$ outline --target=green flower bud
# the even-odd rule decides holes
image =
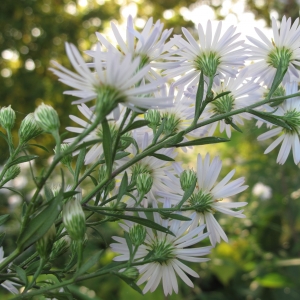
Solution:
[[[34,113],[30,113],[23,119],[20,126],[19,131],[20,144],[26,143],[30,140],[34,138],[43,132],[43,131],[38,125],[34,117]]]
[[[136,180],[136,186],[138,191],[140,195],[143,194],[147,194],[150,190],[153,184],[153,179],[149,173],[144,173],[137,175]]]
[[[61,159],[61,163],[66,166],[70,166],[72,161],[72,154],[70,153],[66,155]],[[67,150],[70,146],[69,144],[64,143],[60,145],[60,151],[63,152]],[[57,151],[57,147],[55,147],[54,152],[56,153]]]
[[[50,255],[53,245],[56,235],[56,229],[54,224],[53,223],[49,230],[45,233],[43,237],[39,239],[36,243],[36,249],[39,254],[42,258],[47,259]]]
[[[148,120],[150,123],[147,125],[151,128],[155,127],[155,128],[159,126],[161,121],[161,119],[160,112],[157,110],[151,109],[147,111],[147,112],[144,116],[145,120]]]
[[[66,252],[69,248],[71,244],[71,240],[69,236],[67,235],[64,236],[58,240],[53,244],[53,249],[50,255],[50,260],[52,260],[58,257]]]
[[[70,200],[64,205],[62,213],[63,215],[63,222],[66,229],[71,238],[76,241],[81,241],[84,239],[85,231],[86,231],[85,216],[81,205],[80,202],[81,195],[77,194],[74,198]]]
[[[55,133],[59,130],[60,124],[57,112],[50,106],[43,103],[35,110],[34,115],[35,119],[39,126],[45,131],[51,133]]]
[[[6,172],[3,178],[1,183],[2,185],[7,182],[17,177],[20,173],[20,167],[18,165],[14,165],[10,167]]]
[[[184,191],[188,190],[195,181],[196,179],[197,181],[197,174],[192,170],[185,170],[181,173],[180,178],[180,182],[182,190]]]
[[[146,237],[146,231],[145,227],[139,224],[137,224],[132,227],[129,232],[129,236],[131,241],[134,246],[140,246],[144,241]]]
[[[165,120],[164,127],[163,131],[165,135],[174,134],[178,129],[178,125],[180,122],[180,120],[176,115],[167,113],[163,115],[163,117]]]
[[[135,280],[138,278],[139,274],[139,272],[137,268],[133,267],[128,267],[130,268],[127,268],[123,271],[118,274],[122,276],[120,277],[124,277],[128,279]]]
[[[15,121],[16,117],[16,115],[14,111],[11,107],[10,105],[7,107],[2,107],[0,111],[0,124],[6,131],[10,131],[14,126]]]

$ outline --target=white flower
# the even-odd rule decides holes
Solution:
[[[224,199],[235,195],[245,190],[248,186],[243,185],[245,181],[243,177],[237,179],[229,183],[235,172],[235,170],[233,170],[226,175],[220,182],[216,184],[217,179],[220,173],[222,167],[222,163],[219,157],[214,158],[211,163],[209,154],[206,155],[204,161],[202,161],[202,157],[198,153],[197,162],[197,184],[193,194],[188,200],[186,204],[193,207],[197,214],[188,217],[193,217],[193,222],[190,228],[191,231],[199,225],[206,223],[207,229],[211,243],[214,246],[221,241],[221,238],[228,243],[228,239],[225,233],[213,215],[216,211],[239,218],[244,218],[243,211],[236,211],[232,210],[246,205],[248,202],[235,202],[223,201]],[[182,200],[183,192],[175,194],[160,192],[159,195],[168,199],[173,203],[176,204]],[[176,184],[176,177],[173,177],[174,184]],[[177,185],[180,185],[179,179],[177,179]],[[178,170],[180,171],[179,165]]]
[[[198,84],[200,71],[202,71],[206,77],[213,77],[217,74],[221,78],[225,75],[235,77],[238,68],[244,65],[245,55],[244,47],[242,48],[244,41],[236,41],[240,34],[235,32],[236,28],[233,26],[229,27],[221,37],[222,22],[218,22],[217,29],[213,35],[212,26],[210,21],[207,22],[206,33],[201,24],[198,24],[198,32],[199,42],[196,41],[186,28],[182,28],[183,33],[187,40],[187,41],[182,38],[176,38],[175,43],[179,49],[176,53],[177,58],[181,63],[180,67],[164,72],[169,75],[176,76],[185,73],[185,75],[174,83],[178,86],[184,86],[188,84],[191,86]]]
[[[0,284],[2,285],[2,286],[13,294],[19,294],[19,290],[14,286],[18,286],[19,285],[11,281],[7,280],[6,280]],[[0,247],[0,262],[1,262],[5,259],[4,255],[4,252],[3,247]]]
[[[279,137],[265,150],[265,154],[269,153],[281,143],[282,143],[277,159],[277,163],[284,164],[291,150],[292,150],[294,162],[297,164],[300,162],[300,143],[299,139],[300,129],[300,97],[293,97],[295,98],[286,99],[277,109],[274,114],[275,115],[282,117],[285,122],[290,126],[291,130],[278,126],[257,137],[259,141],[265,140],[279,135]],[[286,85],[286,95],[290,95],[297,92],[297,83],[293,82]]]
[[[260,77],[269,88],[271,87],[277,68],[281,58],[283,63],[283,67],[287,67],[288,69],[283,79],[283,84],[295,80],[292,78],[299,78],[299,72],[296,68],[296,66],[300,66],[299,57],[300,59],[300,35],[299,18],[296,19],[291,27],[291,18],[286,19],[284,15],[281,24],[280,32],[275,18],[272,18],[272,25],[273,35],[271,39],[268,39],[257,27],[255,29],[261,40],[256,39],[248,36],[248,40],[255,46],[249,46],[250,52],[249,60],[255,60],[255,63],[247,67],[249,74],[254,77]]]
[[[165,52],[170,49],[173,44],[172,42],[165,43],[172,32],[173,29],[163,30],[163,24],[158,21],[153,25],[153,18],[150,18],[146,23],[142,31],[140,32],[134,29],[133,20],[130,15],[127,20],[126,39],[124,40],[116,25],[112,22],[111,27],[118,46],[121,52],[125,55],[130,54],[134,57],[140,57],[140,67],[143,67],[144,65],[149,63],[150,67],[149,72],[145,74],[145,77],[149,79],[155,75],[155,69],[168,69],[179,65],[179,62],[166,62],[162,60],[165,56],[169,57],[169,55]],[[107,50],[112,51],[119,52],[106,38],[99,33],[96,33],[99,41]],[[94,57],[98,54],[93,51],[87,51],[86,53]]]
[[[183,260],[196,263],[208,261],[208,258],[201,258],[199,257],[209,254],[211,247],[192,248],[188,249],[185,248],[196,244],[208,236],[208,234],[202,234],[205,225],[198,227],[187,233],[187,229],[191,225],[191,221],[187,222],[182,222],[178,220],[172,220],[171,224],[169,228],[175,235],[173,236],[159,231],[155,231],[146,227],[147,234],[143,244],[139,246],[134,257],[134,261],[140,261],[153,250],[151,258],[154,258],[154,261],[137,267],[141,275],[137,283],[139,285],[147,282],[142,293],[152,292],[156,289],[161,280],[165,296],[173,292],[178,293],[178,284],[176,274],[190,287],[194,287],[192,282],[185,273],[195,277],[200,277],[197,273],[181,262]],[[129,261],[129,252],[125,238],[113,237],[114,240],[118,242],[110,245],[113,251],[122,254],[114,258],[115,261]],[[154,220],[157,224],[168,227],[168,220],[163,220],[158,213],[154,213]],[[126,225],[120,224],[123,229],[128,232],[134,223],[126,221]],[[166,203],[164,207],[170,207],[170,203]],[[140,216],[146,218],[145,214],[141,212]]]
[[[100,158],[103,153],[102,141],[96,141],[100,139],[103,140],[103,133],[102,126],[100,123],[95,129],[82,139],[81,143],[85,142],[94,141],[96,142],[91,146],[85,157],[85,165],[96,162]],[[76,123],[82,127],[65,127],[68,131],[80,134],[90,126],[94,122],[96,117],[94,112],[84,104],[82,104],[77,106],[82,115],[88,120],[86,121],[76,116],[72,115],[69,116],[71,120],[72,120]],[[115,138],[117,131],[124,116],[125,108],[121,108],[120,117],[117,121],[113,120],[112,115],[110,115],[106,118],[109,120],[109,126],[112,138]],[[63,141],[66,143],[72,143],[77,137],[71,137]],[[73,153],[78,155],[78,151]]]
[[[213,85],[213,91],[215,97],[225,92],[231,92],[228,94],[222,96],[215,100],[211,102],[206,106],[204,111],[201,117],[201,120],[206,120],[218,114],[222,114],[246,107],[256,102],[260,99],[262,95],[262,91],[260,85],[252,81],[245,81],[244,77],[240,75],[236,78],[227,77],[223,80]],[[221,133],[225,130],[228,137],[231,138],[231,127],[230,122],[236,125],[244,125],[243,119],[251,120],[251,115],[247,113],[241,113],[232,116],[228,118],[228,120],[223,119],[219,121],[213,123],[209,126],[208,133],[209,137],[213,135],[219,123],[220,125],[220,131]]]
[[[144,108],[152,108],[166,107],[172,105],[172,99],[158,99],[150,95],[162,86],[165,80],[161,78],[155,80],[151,83],[143,84],[142,80],[144,76],[149,70],[151,66],[147,65],[138,70],[141,61],[139,57],[134,58],[130,53],[124,56],[120,52],[110,51],[104,54],[101,50],[98,44],[95,55],[94,64],[95,72],[91,71],[86,64],[75,46],[71,44],[66,43],[67,54],[73,67],[79,74],[72,72],[55,62],[52,62],[57,69],[50,68],[60,79],[64,83],[75,89],[63,92],[80,98],[80,99],[71,103],[75,104],[79,104],[88,102],[97,98],[96,106],[107,114],[118,107],[118,103],[122,103],[125,106],[140,112],[139,107]]]

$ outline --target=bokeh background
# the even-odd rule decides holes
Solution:
[[[283,167],[276,164],[277,150],[264,156],[265,142],[255,142],[258,135],[263,132],[264,128],[258,129],[253,122],[248,122],[241,133],[234,133],[230,143],[209,147],[201,147],[185,155],[179,153],[184,163],[191,166],[195,165],[195,154],[199,152],[204,154],[208,151],[223,158],[223,176],[233,168],[237,170],[236,177],[245,176],[249,189],[234,200],[249,202],[245,209],[246,219],[235,219],[230,217],[218,218],[230,238],[229,244],[221,243],[211,252],[211,261],[192,266],[200,275],[200,279],[193,279],[196,288],[192,289],[182,284],[178,295],[164,297],[161,287],[155,293],[141,296],[113,275],[83,283],[73,288],[74,299],[93,300],[157,299],[216,300],[274,300],[283,300],[300,299],[300,175],[290,156]],[[41,102],[53,105],[60,115],[63,131],[66,126],[70,126],[69,114],[77,114],[77,108],[71,105],[72,97],[62,94],[65,88],[48,70],[51,58],[70,68],[64,48],[65,41],[76,44],[82,52],[89,49],[97,42],[95,31],[110,35],[110,22],[116,22],[123,26],[129,13],[135,18],[136,28],[142,28],[149,17],[153,17],[155,21],[159,19],[165,24],[165,28],[174,28],[174,33],[180,34],[181,27],[194,28],[195,24],[212,20],[224,20],[229,24],[236,24],[245,35],[253,34],[255,26],[267,32],[271,16],[279,20],[285,15],[295,20],[299,15],[299,1],[291,0],[237,0],[215,0],[207,1],[163,0],[141,1],[119,0],[115,1],[95,0],[6,0],[1,2],[0,17],[0,106],[12,105],[17,114],[17,124]],[[4,242],[5,255],[14,247],[18,227],[17,216],[20,210],[21,198],[8,192],[0,192],[0,212],[12,215],[6,227],[1,229],[7,231],[7,237]],[[91,232],[92,237],[85,252],[86,257],[96,249],[107,247],[111,234],[122,234],[116,223],[102,231],[104,239]],[[12,184],[21,189],[26,198],[30,200],[31,188],[28,167],[23,166],[21,174]],[[41,157],[37,162],[37,168],[47,165],[49,153],[33,148]],[[0,164],[7,159],[8,151],[1,141],[0,146]],[[43,135],[43,144],[50,149],[54,148],[51,136]],[[0,300],[13,298],[0,285]],[[108,250],[101,263],[108,263],[114,255]]]

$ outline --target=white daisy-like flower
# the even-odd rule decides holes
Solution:
[[[260,40],[247,36],[248,40],[255,46],[249,46],[250,54],[249,59],[256,62],[247,67],[247,71],[254,77],[260,77],[269,88],[270,88],[281,59],[283,64],[283,68],[287,68],[287,72],[283,79],[283,84],[299,78],[299,71],[295,68],[300,65],[299,58],[300,60],[300,35],[299,18],[296,19],[291,27],[291,18],[286,19],[285,15],[281,21],[280,31],[277,25],[275,18],[272,18],[272,25],[273,35],[271,39],[267,37],[257,28],[255,28]]]
[[[247,81],[241,75],[236,78],[227,77],[223,80],[218,83],[214,83],[213,87],[214,97],[216,97],[221,94],[225,92],[231,92],[228,94],[224,95],[213,101],[208,104],[205,108],[200,120],[207,120],[213,116],[230,112],[234,110],[241,109],[253,104],[261,99],[262,94],[262,90],[259,84],[252,81]],[[231,127],[230,123],[237,125],[244,125],[243,119],[251,120],[251,115],[247,113],[242,113],[231,116],[228,120],[222,120],[212,123],[209,127],[208,132],[208,136],[212,136],[214,133],[218,125],[220,125],[220,132],[225,131],[228,137],[231,138]]]
[[[146,227],[147,232],[145,240],[138,248],[134,257],[134,262],[142,261],[143,257],[147,256],[151,251],[154,261],[137,267],[141,276],[137,283],[139,285],[147,282],[143,290],[143,294],[155,291],[161,280],[165,296],[173,292],[178,293],[178,284],[176,274],[190,287],[194,287],[193,283],[186,274],[195,277],[200,277],[197,273],[181,262],[183,261],[196,262],[196,263],[208,261],[208,258],[201,258],[201,256],[208,255],[212,247],[186,248],[198,243],[208,236],[208,234],[203,234],[204,225],[198,227],[188,232],[186,231],[190,226],[192,221],[186,222],[182,222],[178,220],[173,220],[169,226],[169,220],[163,220],[158,213],[154,213],[154,221],[158,224],[168,228],[175,236],[170,235],[159,231],[155,231]],[[130,258],[128,247],[124,238],[114,236],[113,239],[117,242],[110,245],[113,251],[122,254],[114,258],[115,261],[128,261]],[[126,221],[126,224],[119,224],[127,233],[135,225],[131,222]],[[170,207],[170,203],[165,203],[164,207]],[[140,216],[146,218],[145,214],[141,212]]]
[[[124,40],[116,25],[112,21],[111,27],[118,46],[119,50],[111,44],[104,36],[97,32],[96,34],[100,43],[109,51],[120,51],[125,55],[130,54],[134,57],[140,57],[140,68],[147,64],[151,65],[150,66],[149,72],[145,74],[145,78],[151,79],[156,72],[156,69],[166,69],[175,67],[179,65],[179,62],[166,62],[162,60],[166,57],[164,56],[171,57],[167,52],[172,46],[174,42],[165,42],[171,34],[173,29],[167,29],[163,31],[163,25],[159,20],[153,25],[153,18],[149,19],[141,32],[135,30],[132,15],[127,18],[126,39]],[[85,52],[91,56],[94,57],[98,54],[92,50]]]
[[[0,284],[6,289],[13,294],[19,294],[19,290],[15,287],[18,286],[19,286],[19,285],[11,281],[7,280],[4,281]],[[3,247],[0,247],[0,262],[1,262],[5,259],[4,254],[4,252]]]
[[[184,205],[192,206],[196,213],[196,214],[188,217],[193,217],[193,222],[191,225],[190,230],[192,230],[200,224],[206,224],[212,246],[215,246],[217,242],[220,243],[221,238],[228,243],[228,239],[224,231],[214,217],[214,213],[217,211],[234,217],[243,218],[245,217],[242,210],[238,211],[231,210],[245,206],[248,202],[234,202],[224,201],[224,199],[235,195],[247,189],[248,186],[244,185],[245,179],[242,177],[229,182],[235,173],[234,169],[226,175],[220,182],[216,183],[222,167],[222,162],[219,157],[215,157],[210,164],[210,155],[206,154],[204,161],[202,161],[202,157],[198,153],[197,162],[197,183],[194,192]],[[183,192],[176,194],[160,192],[159,195],[169,200],[174,204],[176,204],[182,200]],[[180,185],[179,179],[174,176],[172,177],[175,184]],[[180,166],[177,164],[177,168],[180,174],[181,173]]]
[[[211,21],[207,21],[206,33],[201,24],[198,24],[198,32],[199,42],[197,42],[186,28],[182,28],[183,33],[187,40],[180,38],[176,38],[175,43],[179,49],[176,53],[176,59],[181,62],[180,67],[171,70],[167,70],[165,73],[172,76],[184,74],[180,79],[175,82],[175,86],[197,85],[199,80],[199,75],[201,70],[206,77],[214,77],[216,74],[218,78],[222,78],[225,75],[232,77],[236,76],[238,68],[244,65],[245,57],[245,52],[243,47],[244,41],[240,40],[237,40],[240,35],[239,33],[235,33],[236,28],[233,26],[229,27],[221,36],[222,26],[222,22],[218,22],[217,28],[214,34],[213,33]]]
[[[100,123],[96,128],[81,140],[81,143],[92,141],[96,142],[91,146],[85,157],[85,165],[96,162],[100,158],[103,153],[103,146],[102,141],[97,141],[95,140],[103,139],[103,133],[102,126]],[[85,120],[73,115],[68,116],[76,123],[82,127],[65,127],[68,131],[80,134],[81,133],[92,125],[96,118],[95,113],[88,107],[84,104],[82,104],[77,106],[82,115],[87,119]],[[110,131],[113,139],[116,135],[117,131],[124,116],[125,109],[124,106],[120,113],[120,118],[116,121],[108,116]],[[64,140],[65,143],[72,143],[77,137],[73,137]],[[79,151],[74,152],[75,155],[79,153]]]
[[[52,62],[57,69],[49,68],[60,78],[59,80],[75,89],[63,92],[80,98],[80,99],[71,103],[75,104],[79,104],[88,102],[97,98],[96,105],[100,110],[104,111],[106,115],[116,108],[117,108],[119,103],[134,110],[139,111],[139,108],[154,108],[167,107],[172,105],[172,99],[168,98],[161,99],[151,96],[156,90],[164,84],[165,79],[159,78],[148,84],[142,84],[144,75],[150,70],[150,65],[145,65],[142,69],[138,69],[141,61],[140,57],[134,58],[131,54],[123,55],[119,52],[111,51],[104,53],[100,50],[99,44],[96,50],[94,61],[94,66],[95,72],[92,72],[86,64],[75,46],[71,44],[66,43],[66,51],[72,65],[78,74],[68,70],[56,62]]]
[[[299,139],[300,131],[300,97],[293,97],[295,98],[286,99],[277,109],[274,113],[274,115],[279,116],[289,125],[291,129],[289,129],[278,126],[257,137],[259,141],[265,140],[279,135],[279,137],[266,149],[264,153],[266,154],[270,152],[280,144],[281,146],[277,159],[277,163],[284,164],[291,150],[292,150],[294,162],[297,164],[300,162],[300,143]],[[286,84],[286,95],[290,95],[295,93],[299,90],[296,82]],[[270,107],[270,111],[275,109],[271,108]]]
[[[145,207],[148,207],[149,203],[156,202],[156,198],[157,192],[163,190],[167,191],[176,190],[179,186],[173,185],[172,180],[166,175],[166,171],[171,174],[175,174],[176,172],[173,166],[172,162],[162,160],[154,156],[147,156],[143,158],[126,170],[128,175],[129,181],[136,182],[137,175],[148,173],[151,177],[153,182],[150,190],[144,197],[140,204]],[[141,152],[148,147],[151,143],[152,139],[152,135],[142,130],[135,130],[133,133],[133,137],[136,141]],[[121,165],[125,163],[137,154],[137,152],[134,146],[126,148],[126,151],[131,153],[131,154],[115,162],[117,165]],[[155,153],[159,155],[164,155],[174,159],[177,154],[174,150],[174,148],[169,148],[165,149],[161,149]],[[136,204],[135,199],[130,199],[127,203],[128,206],[135,206]],[[123,176],[123,172],[116,177],[118,182],[120,182]],[[138,198],[136,191],[132,194]]]

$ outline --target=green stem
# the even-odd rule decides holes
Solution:
[[[0,271],[1,271],[17,257],[21,254],[21,250],[18,248],[16,248],[13,252],[0,263]]]
[[[79,240],[81,241],[77,241],[78,252],[77,253],[78,257],[77,258],[77,272],[80,268],[82,263],[83,257],[83,241]]]
[[[31,282],[26,288],[24,292],[25,292],[31,289],[33,285],[34,285],[36,280],[40,274],[43,268],[45,263],[45,259],[41,257],[40,259],[39,266],[35,273]]]

